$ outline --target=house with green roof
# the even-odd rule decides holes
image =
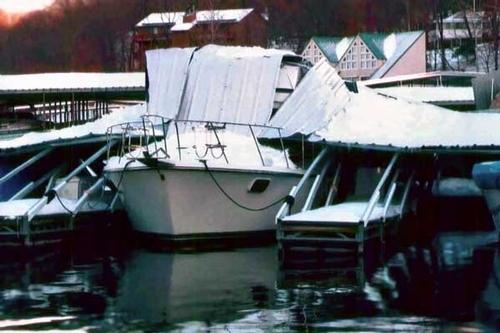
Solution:
[[[360,33],[356,36],[344,37],[331,37],[315,36],[310,39],[301,55],[315,65],[324,59],[336,67],[341,77],[352,80],[376,79],[398,75],[422,73],[426,71],[426,38],[424,30],[398,33]]]

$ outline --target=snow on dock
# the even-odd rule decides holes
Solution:
[[[0,218],[10,218],[14,219],[20,216],[26,216],[31,208],[40,200],[36,198],[34,199],[24,199],[0,202]],[[37,216],[44,216],[67,215],[68,213],[67,209],[74,211],[77,206],[78,200],[73,200],[65,198],[60,198],[60,199],[64,205],[64,208],[58,200],[53,200],[45,206],[38,212]],[[109,206],[108,202],[96,201],[91,202],[89,201],[78,211],[81,213],[106,211]]]
[[[88,138],[105,135],[108,128],[113,125],[128,122],[139,121],[141,116],[146,113],[146,107],[144,103],[140,105],[126,107],[116,110],[110,114],[104,115],[101,119],[81,125],[69,127],[57,130],[53,130],[45,132],[34,132],[28,133],[10,140],[0,140],[0,151],[15,149],[42,144],[49,144],[60,143],[64,141],[76,140],[77,139]]]
[[[333,223],[337,222],[342,223],[351,223],[358,224],[362,219],[367,207],[368,202],[345,202],[339,204],[327,206],[303,212],[288,216],[282,219],[283,222],[298,222],[325,223]],[[389,206],[387,211],[384,215],[384,206],[380,204],[375,206],[371,215],[372,220],[380,220],[384,217],[389,218],[396,216],[400,214],[399,206],[393,205]]]
[[[405,99],[411,101],[430,103],[442,106],[449,105],[475,105],[474,94],[473,87],[451,87],[447,86],[443,87],[427,87],[413,86],[411,87],[397,87],[379,88],[375,90],[384,95]]]

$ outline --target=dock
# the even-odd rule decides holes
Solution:
[[[145,100],[145,73],[47,73],[45,74],[0,75],[0,118],[2,122],[0,133],[16,133],[29,126],[25,131],[47,128],[59,128],[72,125],[80,124],[98,119],[123,104],[132,101],[139,102]],[[20,127],[19,123],[25,123],[24,127]]]
[[[362,254],[366,243],[376,239],[383,240],[411,212],[408,206],[415,178],[415,171],[401,163],[399,154],[393,154],[382,173],[380,166],[366,164],[368,159],[356,161],[354,166],[345,154],[336,154],[326,147],[312,163],[301,181],[289,194],[293,198],[299,195],[307,178],[314,177],[313,185],[307,195],[307,201],[298,214],[289,214],[293,203],[284,203],[276,218],[278,243],[281,252],[305,251],[353,254]],[[376,184],[369,190],[371,184]],[[368,190],[371,194],[367,197]],[[347,168],[355,172],[350,172]]]
[[[13,168],[0,178],[0,183],[2,198],[0,205],[0,248],[30,248],[50,245],[61,242],[66,235],[90,227],[90,223],[99,223],[105,226],[110,217],[121,210],[118,194],[115,187],[102,176],[101,169],[108,150],[108,144],[100,146],[94,144],[68,147],[50,147],[40,151]],[[110,142],[111,148],[115,142]],[[11,184],[14,179],[16,184]]]

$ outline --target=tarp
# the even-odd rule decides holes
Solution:
[[[148,82],[148,113],[159,115],[169,118],[175,118],[180,108],[183,93],[187,79],[189,65],[195,48],[187,48],[183,49],[177,48],[172,48],[168,49],[161,49],[146,51]]]
[[[500,114],[476,112],[472,113],[452,111],[432,105],[393,97],[384,96],[367,87],[359,86],[359,93],[354,93],[347,90],[342,80],[333,70],[325,68],[326,63],[321,63],[314,67],[306,76],[290,98],[271,121],[271,125],[287,128],[286,134],[300,133],[308,135],[312,134],[331,143],[337,143],[406,148],[429,148],[433,147],[468,148],[480,146],[492,148],[500,147]]]

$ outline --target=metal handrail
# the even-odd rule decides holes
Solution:
[[[217,146],[222,148],[222,155],[228,164],[230,164],[217,131],[220,129],[225,129],[227,125],[231,126],[248,127],[250,132],[256,146],[262,166],[266,166],[259,142],[254,130],[256,128],[277,130],[279,135],[280,143],[284,155],[287,168],[291,167],[286,152],[281,133],[282,128],[268,125],[246,124],[234,122],[220,121],[194,120],[181,120],[173,119],[157,115],[141,115],[141,121],[128,122],[117,124],[109,127],[106,132],[108,143],[118,135],[118,129],[121,136],[120,158],[126,155],[125,145],[129,145],[128,153],[130,153],[130,148],[133,137],[139,138],[140,144],[149,154],[149,148],[150,144],[154,144],[155,155],[159,151],[158,146],[158,139],[163,140],[163,149],[168,158],[168,145],[167,140],[169,135],[170,125],[173,122],[177,143],[178,158],[182,161],[182,150],[180,134],[179,123],[186,124],[204,124],[207,130],[213,131],[218,143]],[[161,126],[162,134],[157,134],[156,129]],[[108,147],[107,157],[109,160],[111,149]]]
[[[396,153],[393,157],[390,162],[386,168],[382,177],[376,187],[368,203],[367,207],[363,213],[361,222],[363,222],[365,228],[367,226],[370,217],[374,209],[380,198],[381,190],[391,173],[391,172],[399,157],[399,153]]]
[[[305,172],[301,179],[297,185],[292,187],[291,191],[289,192],[289,196],[294,199],[295,199],[297,195],[302,189],[305,184],[310,177],[316,170],[321,164],[321,163],[328,154],[330,148],[326,147],[318,154],[309,167]],[[290,214],[292,205],[288,202],[284,202],[278,212],[275,218],[275,223],[278,224],[278,220]]]

